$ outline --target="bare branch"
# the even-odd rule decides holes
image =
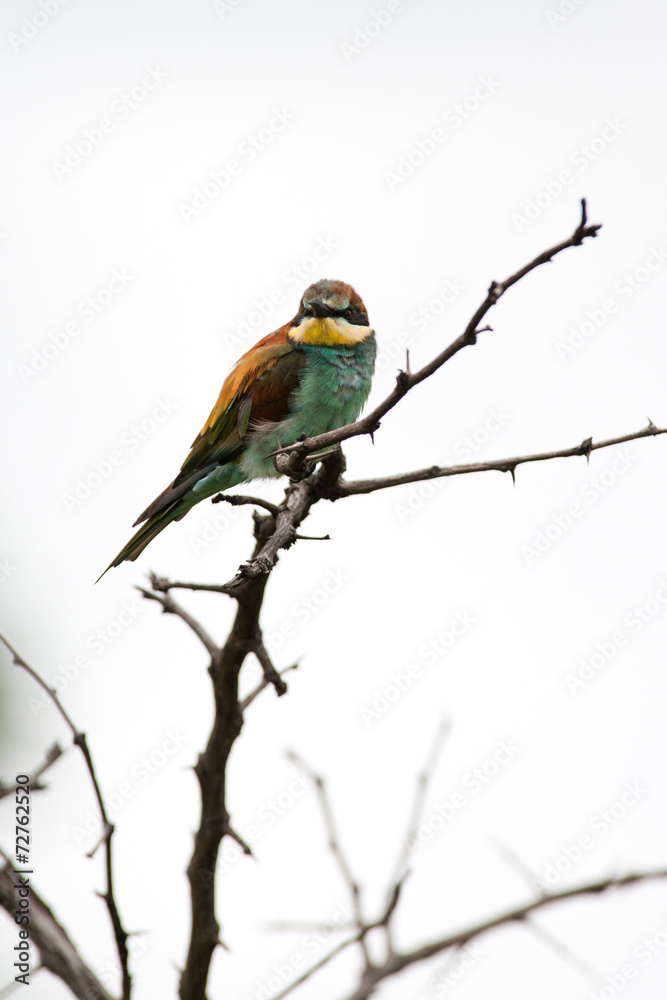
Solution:
[[[558,254],[568,248],[581,245],[586,238],[596,237],[601,225],[588,225],[585,199],[581,200],[581,220],[570,237],[545,251],[502,282],[491,282],[485,298],[470,320],[463,333],[434,359],[415,373],[399,372],[394,389],[385,400],[366,416],[355,422],[328,432],[299,441],[292,445],[281,447],[271,455],[286,455],[294,452],[304,460],[310,453],[356,436],[373,433],[379,427],[381,418],[388,412],[413,388],[432,375],[461,350],[476,343],[477,336],[490,327],[479,328],[480,323],[488,312],[511,287],[533,270],[545,263],[549,262]]]
[[[176,615],[183,620],[202,643],[211,657],[219,654],[219,648],[211,636],[197,620],[192,616],[167,593],[163,596],[140,587],[136,587],[145,599],[157,601],[162,607],[164,613]]]
[[[220,493],[213,497],[211,502],[214,504],[222,502],[226,502],[232,506],[238,506],[251,505],[261,508],[274,515],[278,512],[279,507],[263,499],[245,495],[226,494]]]
[[[216,593],[229,593],[227,586],[216,584],[204,584],[185,582],[173,582],[164,577],[159,577],[155,574],[151,572],[150,577],[151,586],[155,592],[166,593],[173,589],[185,589],[193,591],[202,591]]]
[[[29,776],[29,786],[32,792],[44,790],[47,786],[40,783],[39,778],[62,756],[63,751],[57,742],[47,751],[44,761]],[[18,786],[16,782],[8,785],[0,779],[0,800],[7,796],[13,795],[17,788],[26,786],[22,785]]]
[[[260,693],[273,682],[265,676],[264,676],[261,682],[241,701],[240,706],[243,713]],[[290,666],[281,671],[279,675],[281,679],[287,672],[297,669],[299,665],[298,661]]]
[[[558,450],[483,462],[441,467],[435,465],[428,468],[412,472],[374,479],[347,482],[340,480],[338,487],[340,497],[353,495],[366,494],[394,486],[452,476],[491,471],[511,472],[513,478],[516,469],[519,465],[556,459],[585,456],[587,460],[592,452],[648,437],[653,437],[667,433],[667,428],[658,428],[651,421],[648,426],[639,431],[594,443],[592,438],[587,438],[577,446]]]
[[[179,993],[181,1000],[204,1000],[211,961],[216,947],[220,944],[220,927],[215,914],[215,876],[218,854],[223,837],[229,835],[249,854],[250,848],[232,827],[226,803],[227,764],[233,746],[241,731],[243,720],[243,703],[239,702],[238,689],[239,673],[247,655],[263,647],[259,620],[267,579],[266,575],[257,574],[244,580],[234,593],[238,606],[232,627],[224,646],[211,651],[210,675],[212,681],[215,706],[214,724],[206,747],[199,757],[195,769],[201,792],[201,816],[187,873],[190,886],[192,923],[187,958],[180,980]],[[272,514],[264,517],[255,515],[256,544],[251,561],[257,557],[275,529],[276,519]],[[166,581],[160,581],[160,589],[168,591],[173,585]],[[278,677],[279,684],[284,686],[284,681]]]
[[[131,991],[131,979],[129,970],[127,940],[128,935],[123,927],[115,899],[114,889],[112,842],[114,827],[109,821],[87,741],[85,733],[77,729],[59,699],[57,694],[23,658],[12,646],[4,636],[0,634],[0,640],[12,655],[14,664],[27,672],[49,696],[72,733],[73,742],[82,752],[93,787],[105,832],[105,861],[107,889],[102,895],[106,904],[113,930],[122,973],[122,1000],[129,1000]]]
[[[275,668],[261,639],[257,639],[253,645],[252,650],[261,665],[266,683],[273,685],[278,696],[284,695],[287,691],[287,686]]]
[[[39,950],[42,966],[62,980],[79,1000],[114,1000],[92,971],[82,960],[77,949],[50,909],[30,882],[30,937]],[[17,895],[15,887],[24,876],[11,865],[0,869],[0,904],[12,917],[15,911]]]
[[[667,878],[667,868],[606,879],[541,897],[523,906],[500,914],[461,931],[405,953],[391,954],[383,966],[377,966],[367,972],[358,988],[344,1000],[368,1000],[380,982],[415,964],[447,950],[464,945],[483,934],[498,927],[516,923],[523,923],[530,914],[551,904],[589,895],[598,895],[607,891],[654,880]]]
[[[351,867],[342,849],[331,806],[323,777],[317,773],[300,757],[294,751],[289,751],[287,756],[301,767],[309,776],[315,785],[328,837],[328,845],[336,861],[344,881],[350,891],[354,912],[354,922],[359,932],[359,941],[364,957],[365,964],[367,968],[372,964],[366,947],[364,934],[366,923],[363,917],[360,886],[353,874]]]
[[[429,784],[432,778],[445,742],[451,730],[451,723],[447,720],[443,720],[439,727],[422,770],[418,777],[415,795],[405,838],[390,883],[390,899],[393,895],[396,887],[402,883],[407,874],[407,865],[413,850],[414,842],[421,818],[425,799]]]
[[[526,918],[525,927],[530,931],[551,949],[557,956],[565,961],[588,981],[592,983],[596,988],[604,984],[602,977],[572,949],[553,934],[542,927],[531,918]],[[543,898],[546,894],[544,889],[540,887],[540,881],[519,856],[508,846],[498,839],[494,839],[494,845],[500,855],[506,862],[536,894],[538,898]]]

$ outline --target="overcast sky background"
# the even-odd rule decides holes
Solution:
[[[172,480],[237,356],[294,314],[305,285],[322,276],[350,281],[364,299],[381,348],[371,404],[388,394],[408,343],[414,369],[459,335],[492,279],[502,279],[575,228],[583,195],[601,236],[527,277],[493,310],[487,332],[385,418],[375,440],[345,445],[350,478],[566,447],[666,423],[664,302],[667,268],[664,137],[664,13],[655,3],[571,2],[439,3],[435,0],[217,3],[5,0],[0,11],[2,126],[0,241],[5,342],[0,394],[5,431],[1,611],[3,629],[46,679],[64,684],[63,702],[88,736],[106,796],[130,789],[114,813],[118,902],[127,928],[145,932],[135,941],[136,1000],[174,997],[189,926],[186,868],[200,805],[192,766],[209,733],[212,703],[205,653],[185,627],[136,597],[149,569],[179,579],[225,582],[251,551],[251,512],[203,503],[160,536],[140,559],[91,584],[130,535],[135,516]],[[516,480],[494,472],[317,506],[306,530],[333,536],[283,552],[261,618],[278,669],[300,660],[286,698],[267,690],[252,707],[231,761],[229,804],[237,829],[256,828],[255,862],[226,845],[219,876],[218,913],[229,952],[215,955],[209,995],[256,1000],[277,966],[311,962],[325,952],[304,934],[267,931],[270,922],[340,920],[347,896],[331,857],[315,799],[283,752],[292,747],[327,777],[344,845],[376,917],[404,834],[416,777],[443,718],[453,726],[429,793],[420,848],[397,915],[397,945],[408,948],[531,899],[533,890],[498,852],[503,844],[555,889],[665,863],[667,564],[664,540],[667,440],[659,437],[573,459],[519,468]],[[596,970],[590,982],[525,929],[511,928],[480,940],[483,954],[446,995],[432,981],[447,963],[440,957],[383,986],[382,1000],[591,998],[628,963],[635,973],[619,992],[636,1000],[662,995],[667,974],[667,886],[657,884],[546,910],[535,919]],[[72,748],[49,772],[49,791],[34,798],[34,881],[90,962],[115,990],[113,943],[102,901],[102,856],[88,861],[94,804],[82,763]],[[34,768],[51,741],[69,739],[54,710],[29,700],[39,692],[3,657],[2,777]],[[307,1000],[344,997],[355,981],[356,961],[349,955],[295,994]],[[235,609],[225,598],[186,595],[181,600],[222,641]],[[0,919],[0,985],[11,980],[16,926]],[[33,978],[31,1000],[57,1000],[70,994],[43,972]],[[2,847],[13,849],[11,801],[2,802]],[[253,486],[262,497],[280,500],[284,483]],[[259,676],[248,663],[243,690]]]

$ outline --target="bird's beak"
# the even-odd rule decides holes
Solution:
[[[334,316],[335,314],[332,309],[320,300],[316,299],[309,299],[303,301],[313,312],[316,317],[321,318]]]

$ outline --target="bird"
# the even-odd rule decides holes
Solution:
[[[270,453],[295,442],[302,434],[311,437],[356,421],[369,395],[376,359],[376,342],[363,301],[350,285],[338,280],[321,279],[307,287],[293,319],[260,340],[237,361],[224,382],[216,402],[173,482],[143,511],[133,526],[142,525],[99,577],[126,561],[135,561],[151,541],[171,522],[181,520],[193,506],[205,499],[242,483],[279,476]]]

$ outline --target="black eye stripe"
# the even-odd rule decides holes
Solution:
[[[337,311],[337,315],[347,320],[353,325],[369,327],[369,321],[366,315],[357,310],[353,307],[348,307],[344,310]],[[302,302],[299,313],[295,316],[291,323],[292,327],[298,326],[304,319],[313,318],[313,312],[305,308]]]

